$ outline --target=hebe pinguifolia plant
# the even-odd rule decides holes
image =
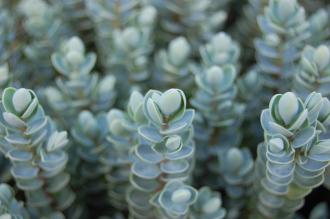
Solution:
[[[286,219],[295,218],[322,219],[329,218],[330,189],[330,100],[330,3],[325,0],[250,0],[246,1],[214,0],[28,0],[12,1],[0,0],[0,219],[87,219],[91,218],[130,219]]]

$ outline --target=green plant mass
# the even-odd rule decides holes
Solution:
[[[326,0],[11,0],[0,0],[0,219],[330,219],[330,96],[330,2]]]

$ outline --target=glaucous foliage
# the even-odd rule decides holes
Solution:
[[[310,37],[309,26],[304,8],[295,0],[270,0],[268,5],[264,8],[264,14],[258,17],[258,24],[262,32],[262,38],[258,38],[255,42],[257,63],[263,76],[263,85],[270,89],[271,93],[274,93],[288,90],[295,69],[295,63],[299,57],[300,51],[304,45],[303,43]],[[281,87],[277,85],[281,83]]]
[[[89,197],[86,204],[95,205],[101,205],[106,199],[105,193],[106,189],[106,183],[104,176],[109,170],[110,167],[106,165],[102,165],[101,158],[105,154],[109,147],[109,143],[105,140],[108,133],[106,114],[102,113],[95,115],[89,111],[85,110],[79,114],[75,124],[71,130],[71,134],[75,151],[73,152],[76,156],[71,157],[71,167],[70,167],[73,177],[75,190],[83,190],[78,194],[78,198],[86,199],[86,197]],[[98,198],[99,203],[95,203],[94,198]]]
[[[50,55],[54,52],[60,44],[62,40],[69,36],[70,33],[65,24],[59,15],[60,13],[60,8],[55,4],[50,4],[43,0],[26,0],[21,2],[19,9],[23,17],[23,28],[27,35],[27,43],[22,47],[26,62],[24,68],[20,69],[21,73],[25,77],[26,81],[22,82],[24,86],[30,86],[34,85],[44,86],[49,84],[53,80],[55,75],[49,59]]]
[[[7,218],[24,219],[28,219],[30,218],[27,212],[22,203],[23,202],[18,202],[15,198],[13,189],[8,185],[6,184],[0,184],[0,218],[4,218],[3,219]]]
[[[132,161],[133,163],[132,155],[136,146],[140,143],[140,137],[137,131],[139,126],[147,123],[143,110],[143,96],[138,91],[132,92],[128,102],[126,111],[122,111],[118,109],[111,109],[107,115],[108,133],[107,139],[112,145],[105,155],[101,157],[103,164],[110,166],[111,170],[107,174],[106,178],[108,183],[108,193],[110,198],[110,202],[119,209],[127,209],[128,205],[126,201],[126,192],[130,184],[130,172]]]
[[[62,75],[56,78],[56,86],[50,86],[44,91],[47,101],[55,116],[66,115],[61,123],[65,127],[70,127],[79,112],[85,109],[87,109],[95,113],[109,109],[113,104],[116,94],[114,88],[116,81],[116,77],[109,75],[102,77],[96,73],[91,72],[96,62],[96,55],[93,53],[85,53],[85,46],[79,37],[73,37],[62,44],[59,52],[54,53],[51,58],[54,68]]]
[[[219,160],[220,178],[223,182],[223,186],[228,197],[229,198],[227,208],[227,218],[237,218],[241,213],[240,211],[245,207],[248,202],[248,199],[251,195],[253,183],[255,177],[253,173],[254,171],[254,161],[250,151],[246,148],[242,149],[235,148],[231,148],[226,150],[219,153]]]
[[[316,48],[310,46],[306,46],[302,52],[299,67],[297,72],[294,78],[294,91],[303,97],[306,97],[310,92],[314,91],[318,92],[327,97],[330,96],[329,78],[330,80],[330,47],[325,45],[321,45]]]
[[[145,95],[142,106],[145,116],[148,121],[147,125],[142,125],[138,127],[138,132],[141,138],[141,142],[135,147],[133,163],[131,167],[131,172],[130,181],[132,185],[128,193],[127,198],[129,204],[131,218],[154,218],[156,213],[152,211],[160,203],[163,210],[157,212],[158,218],[175,218],[186,214],[186,206],[185,201],[178,203],[178,209],[171,209],[173,203],[168,206],[164,206],[161,200],[167,189],[171,190],[180,185],[184,186],[179,183],[175,183],[172,188],[170,181],[175,180],[187,183],[190,179],[194,161],[194,143],[192,137],[193,132],[192,125],[194,114],[194,110],[186,108],[186,98],[183,92],[178,89],[172,89],[162,92],[155,90],[151,90]],[[151,197],[153,197],[153,201],[149,202]],[[190,200],[188,204],[193,204]]]
[[[1,125],[5,127],[6,133],[1,145],[2,150],[11,162],[12,166],[10,171],[19,189],[25,192],[28,206],[34,208],[39,216],[56,217],[60,218],[63,210],[67,209],[73,202],[75,198],[75,194],[71,191],[69,184],[70,176],[64,169],[68,161],[68,156],[63,147],[68,143],[67,132],[64,131],[58,132],[50,119],[45,114],[43,109],[39,103],[37,97],[33,91],[23,88],[18,89],[12,88],[6,88],[2,94],[1,111]]]
[[[176,87],[181,88],[185,90],[191,90],[193,83],[193,78],[190,72],[190,66],[191,62],[190,57],[192,54],[191,47],[185,37],[177,37],[170,42],[167,50],[162,50],[158,52],[155,62],[157,66],[159,71],[157,75],[158,76],[157,83],[163,83],[167,87]]]
[[[0,0],[0,153],[0,219],[125,219],[242,219],[327,219],[330,212],[324,202],[330,192],[330,100],[330,8],[328,0],[130,0]]]
[[[265,141],[258,146],[258,157],[256,165],[256,170],[257,178],[260,183],[259,188],[258,200],[256,206],[259,213],[265,217],[278,218],[291,218],[296,210],[302,207],[304,201],[304,197],[310,193],[312,189],[319,186],[323,183],[325,168],[329,165],[330,157],[329,145],[330,139],[324,139],[319,135],[323,132],[318,126],[324,124],[322,117],[330,116],[327,111],[329,100],[314,92],[309,95],[304,102],[292,92],[275,95],[271,100],[268,109],[263,110],[261,117],[261,123],[264,131]]]
[[[225,218],[226,214],[226,210],[222,207],[222,200],[221,195],[217,192],[211,190],[210,188],[206,187],[201,187],[198,192],[198,196],[196,201],[193,205],[191,209],[191,213],[190,218],[193,219],[205,218],[206,219],[221,219]]]
[[[184,36],[192,43],[193,50],[197,50],[199,45],[205,40],[210,39],[215,32],[219,30],[227,18],[227,13],[223,10],[228,2],[228,0],[223,1],[211,0],[202,1],[196,0],[183,1],[171,0],[167,1],[157,0],[149,0],[159,11],[159,17],[160,32],[158,37],[161,42],[168,42],[169,40],[179,36]]]

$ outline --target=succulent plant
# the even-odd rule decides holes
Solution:
[[[156,7],[159,12],[159,24],[161,30],[158,37],[160,42],[167,41],[176,37],[181,36],[186,37],[191,44],[193,50],[197,50],[200,43],[211,38],[212,35],[221,28],[227,17],[227,13],[223,9],[225,8],[227,1],[219,1],[209,0],[201,2],[197,0],[182,1],[174,0],[167,1],[155,0],[151,0],[152,4]]]
[[[330,38],[330,31],[329,24],[330,14],[326,11],[327,10],[322,8],[318,10],[309,18],[309,24],[310,22],[309,29],[310,27],[311,36],[308,41],[308,44],[315,46],[319,46],[322,42],[324,42]]]
[[[91,17],[96,27],[96,41],[98,50],[101,54],[101,60],[102,64],[106,69],[106,71],[116,75],[118,81],[121,86],[118,87],[120,93],[127,98],[133,89],[123,89],[123,87],[135,85],[143,89],[146,81],[150,79],[151,72],[150,65],[150,58],[153,47],[153,32],[156,21],[157,14],[157,10],[152,6],[139,0],[112,1],[98,0],[97,1],[87,0],[87,6]]]
[[[86,0],[85,3],[90,17],[94,24],[96,33],[95,42],[97,45],[101,60],[102,64],[107,67],[111,63],[108,63],[109,55],[112,53],[108,53],[108,49],[112,47],[112,38],[113,36],[112,31],[115,29],[119,29],[123,26],[127,25],[129,21],[131,13],[134,13],[137,8],[141,5],[141,1],[137,0],[110,1],[103,0]]]
[[[170,89],[162,93],[156,90],[151,90],[145,95],[143,103],[143,108],[145,116],[148,121],[148,125],[142,125],[138,127],[138,132],[141,138],[141,142],[135,147],[133,161],[131,168],[130,182],[132,186],[127,195],[127,200],[129,204],[130,215],[134,218],[154,218],[153,206],[149,202],[151,197],[162,194],[165,188],[165,184],[173,180],[177,180],[183,182],[188,182],[190,179],[191,171],[193,166],[194,148],[194,144],[192,138],[192,122],[194,115],[194,111],[190,109],[186,109],[186,98],[183,92],[178,89]],[[167,212],[168,208],[164,213],[172,215],[174,212]]]
[[[244,110],[244,105],[236,101],[237,88],[234,83],[236,78],[236,69],[231,65],[227,65],[223,67],[213,66],[209,68],[204,72],[196,73],[195,78],[198,89],[191,100],[191,104],[197,109],[201,118],[195,121],[195,138],[197,142],[197,158],[202,163],[208,160],[208,170],[214,169],[210,166],[217,166],[217,161],[216,157],[220,149],[236,146],[240,140],[240,136],[235,128],[236,126],[238,128],[242,120],[240,118]],[[209,183],[205,184],[214,187]],[[196,176],[199,178],[204,179],[203,177]],[[232,138],[233,134],[237,137]],[[212,180],[217,177],[209,179]]]
[[[30,218],[25,208],[24,207],[22,202],[19,202],[15,199],[13,190],[9,185],[5,184],[0,184],[0,218],[11,218],[24,219],[28,219]]]
[[[321,94],[313,92],[308,96],[304,102],[292,92],[286,92],[288,93],[275,95],[270,101],[269,108],[264,110],[261,115],[261,123],[264,130],[265,138],[265,142],[259,145],[258,150],[258,159],[256,163],[256,171],[257,177],[260,182],[259,188],[258,199],[256,206],[258,213],[264,217],[281,218],[290,218],[303,204],[304,197],[312,191],[312,189],[322,184],[324,179],[324,172],[329,163],[330,158],[329,147],[330,140],[321,138],[320,133],[323,131],[318,129],[319,117],[321,111],[324,103],[328,101],[326,98],[322,98]]]
[[[84,42],[88,45],[92,44],[95,39],[94,38],[94,29],[93,24],[89,16],[85,0],[61,0],[58,2],[57,0],[56,2],[63,11],[63,20],[67,23],[69,24],[71,29],[75,30],[76,34],[77,34],[82,37]]]
[[[219,167],[220,175],[223,181],[225,191],[229,199],[227,206],[227,218],[239,218],[239,215],[241,215],[241,210],[248,204],[247,200],[251,197],[253,185],[254,175],[253,173],[254,169],[254,162],[250,151],[246,148],[241,149],[235,148],[229,148],[231,149],[224,150],[219,153]]]
[[[190,101],[193,107],[197,108],[198,116],[195,122],[195,138],[197,142],[197,160],[200,164],[207,161],[207,169],[217,176],[217,172],[213,167],[218,166],[216,156],[221,147],[228,147],[237,146],[240,140],[241,135],[236,132],[241,123],[240,115],[244,112],[244,105],[236,101],[237,92],[236,81],[238,67],[238,60],[240,52],[239,44],[232,40],[230,36],[223,32],[219,32],[212,37],[207,44],[200,48],[201,65],[192,65],[192,70],[195,75],[195,81],[197,88],[193,96]],[[196,178],[208,181],[199,183],[202,185],[206,185],[212,188],[218,188],[216,177],[208,179],[202,175],[208,173],[204,171],[196,171]],[[239,137],[232,138],[233,134]],[[226,128],[231,127],[231,129]]]
[[[1,121],[2,125],[6,128],[5,142],[1,146],[5,156],[9,158],[12,164],[11,173],[15,180],[18,188],[24,191],[27,201],[28,206],[36,209],[39,216],[48,216],[61,215],[63,210],[67,209],[71,205],[75,198],[75,196],[68,185],[70,179],[70,175],[64,171],[68,160],[67,153],[62,149],[68,142],[66,131],[58,132],[50,119],[45,114],[38,101],[37,97],[33,91],[23,88],[18,89],[12,88],[6,88],[2,95],[1,112],[2,110]]]
[[[198,191],[192,187],[186,185],[180,181],[172,180],[167,182],[165,186],[161,192],[153,197],[151,201],[152,204],[157,207],[159,218],[167,218],[171,219],[183,217],[189,215],[189,208],[196,200],[198,195]]]
[[[330,78],[330,47],[325,45],[321,45],[316,48],[309,46],[305,47],[302,53],[298,71],[295,75],[294,80],[293,86],[294,91],[303,97],[306,97],[310,92],[314,91],[319,92],[326,97],[330,97],[330,92],[328,79]]]
[[[22,80],[24,86],[31,86],[31,84],[35,85],[44,86],[53,80],[55,75],[50,61],[50,57],[52,53],[60,44],[62,40],[70,34],[66,26],[58,15],[60,13],[58,6],[54,4],[50,4],[43,0],[25,0],[21,2],[19,9],[24,18],[23,27],[29,38],[29,42],[24,46],[23,51],[26,58],[26,62],[21,76],[24,81]],[[36,76],[36,72],[41,73]]]
[[[206,219],[221,219],[225,218],[226,214],[226,210],[222,207],[222,200],[221,195],[217,192],[211,190],[210,188],[206,187],[201,187],[198,192],[198,196],[196,202],[192,205],[190,218],[193,219],[205,218]]]
[[[257,64],[261,70],[263,78],[263,84],[270,92],[274,94],[277,92],[286,91],[291,85],[290,83],[293,76],[296,61],[297,61],[304,42],[310,37],[309,27],[304,8],[298,4],[296,0],[271,0],[265,8],[264,14],[258,17],[258,24],[262,32],[262,37],[255,40]],[[281,83],[281,88],[276,85]]]
[[[106,190],[106,182],[103,176],[109,171],[110,167],[105,165],[102,165],[100,157],[104,155],[110,146],[106,139],[108,132],[106,114],[102,113],[94,115],[89,111],[80,111],[76,122],[71,131],[71,135],[74,141],[73,146],[74,153],[79,159],[75,165],[72,172],[73,176],[75,190],[80,190],[85,191],[77,194],[81,201],[88,205],[97,206],[105,202],[106,198],[105,194]],[[96,197],[99,201],[97,204],[91,197]],[[71,156],[71,160],[74,161],[75,156]]]
[[[220,0],[0,0],[0,90],[3,94],[0,100],[0,181],[0,186],[0,219],[20,218],[25,219],[86,219],[90,218],[107,219],[237,219],[241,218],[260,219],[319,219],[328,217],[328,210],[323,202],[330,191],[330,91],[329,87],[330,61],[330,0],[248,0],[242,1]]]
[[[240,54],[240,48],[238,44],[234,41],[233,41],[231,37],[224,32],[219,32],[212,37],[206,45],[200,48],[200,53],[203,63],[205,66],[210,67],[214,66],[214,65],[222,67],[225,65],[231,64],[237,68],[238,61]]]
[[[115,54],[111,56],[108,62],[109,65],[115,67],[121,67],[125,69],[128,73],[127,77],[129,82],[134,83],[142,82],[150,77],[150,72],[148,68],[149,57],[153,48],[153,44],[152,35],[157,13],[156,9],[149,5],[142,7],[139,11],[137,11],[133,14],[130,22],[124,28],[120,29],[115,28],[113,34],[112,38],[113,42],[112,49]]]
[[[114,90],[116,80],[114,76],[110,75],[100,78],[98,74],[94,73],[90,73],[96,62],[96,55],[93,53],[89,53],[85,54],[85,48],[83,42],[77,37],[73,37],[66,41],[63,45],[60,52],[54,53],[52,56],[52,62],[55,68],[62,76],[56,79],[56,87],[48,87],[45,91],[45,95],[49,104],[55,115],[61,115],[65,112],[66,117],[60,122],[66,127],[70,127],[79,112],[86,109],[96,113],[104,110],[108,110],[113,104],[116,93]]]
[[[222,68],[217,66],[213,66],[209,68],[204,72],[197,74],[195,79],[197,84],[199,88],[196,93],[194,98],[192,99],[191,104],[202,113],[204,117],[206,117],[210,125],[214,127],[224,127],[232,125],[237,121],[236,117],[242,113],[243,107],[237,103],[235,105],[234,100],[237,93],[237,89],[234,83],[236,78],[236,71],[234,67],[230,65],[227,65]]]
[[[112,205],[120,209],[127,209],[126,192],[130,184],[129,177],[132,161],[132,154],[135,146],[140,143],[140,139],[137,130],[140,125],[146,124],[147,120],[145,118],[143,110],[143,96],[139,92],[135,91],[130,96],[126,111],[122,111],[118,109],[111,109],[107,115],[108,129],[109,131],[107,139],[112,145],[110,149],[103,155],[101,159],[103,163],[112,169],[107,173],[106,177],[108,184],[108,192]]]
[[[185,90],[190,90],[193,84],[193,78],[189,68],[191,62],[190,57],[192,52],[191,47],[185,37],[177,37],[170,42],[167,50],[163,50],[159,51],[156,57],[155,61],[159,71],[157,76],[159,77],[157,81],[163,83],[168,87],[176,87],[181,88]]]

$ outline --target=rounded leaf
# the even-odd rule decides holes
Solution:
[[[170,42],[169,49],[169,55],[171,62],[175,65],[181,65],[188,57],[190,53],[191,49],[189,44],[185,38],[183,37],[178,37]]]
[[[180,136],[176,135],[174,135],[167,139],[166,143],[165,144],[166,148],[170,151],[177,151],[182,145],[182,140]]]
[[[173,192],[172,197],[171,195],[171,200],[175,203],[182,203],[186,202],[191,198],[191,194],[190,190],[189,190],[185,188],[181,188]]]
[[[282,139],[280,138],[274,138],[269,140],[269,145],[270,151],[274,153],[278,153],[284,150],[284,143]]]
[[[316,63],[320,69],[324,69],[326,66],[330,64],[330,50],[327,46],[323,45],[320,45],[316,50],[314,54],[314,59]]]
[[[214,197],[210,199],[205,203],[203,204],[202,208],[203,212],[208,213],[206,214],[211,214],[215,212],[220,208],[221,204],[221,200],[217,197]]]
[[[67,132],[65,131],[60,132],[56,131],[49,137],[49,139],[46,147],[48,152],[54,151],[59,149],[63,147],[68,144]]]
[[[223,32],[221,32],[217,34],[212,38],[211,44],[212,43],[213,48],[215,48],[217,52],[221,51],[223,52],[229,50],[232,44],[232,38],[231,40],[230,36]]]
[[[84,57],[82,53],[78,51],[74,50],[70,50],[65,56],[65,58],[71,65],[76,66],[80,64],[84,59]]]
[[[287,92],[280,97],[278,105],[278,110],[279,114],[285,123],[285,124],[289,124],[292,120],[298,111],[299,107],[299,103],[297,98],[295,94],[292,92]]]
[[[68,50],[71,51],[76,51],[80,53],[84,53],[85,48],[83,43],[81,39],[79,37],[75,36],[71,38],[70,38],[66,45]]]
[[[140,34],[136,28],[132,27],[130,27],[126,28],[122,33],[122,36],[124,40],[124,42],[128,43],[131,47],[136,47],[137,45],[140,41]]]
[[[140,14],[138,19],[141,26],[149,26],[153,24],[157,15],[157,10],[152,6],[147,6],[143,8]]]
[[[226,160],[227,158],[228,164],[228,168],[229,168],[234,171],[238,169],[243,163],[244,162],[244,158],[242,153],[239,149],[235,148],[231,148],[227,153]]]
[[[281,20],[285,20],[289,16],[295,11],[297,3],[296,0],[279,0],[279,5],[278,9],[279,15]]]
[[[97,133],[98,129],[98,125],[96,120],[91,112],[85,110],[80,113],[78,118],[81,129],[86,133],[93,135],[94,135]]]
[[[215,87],[219,86],[223,80],[224,78],[224,73],[222,69],[220,67],[216,66],[213,66],[207,70],[206,73],[206,79],[208,83]]]
[[[143,101],[143,95],[137,91],[133,91],[130,96],[128,104],[128,108],[134,115],[139,109],[139,108],[141,105]]]
[[[159,106],[162,112],[166,115],[170,115],[178,110],[179,110],[180,107],[182,103],[182,97],[180,92],[176,89],[172,89],[168,90],[161,95]]]
[[[147,113],[152,121],[159,125],[163,123],[162,115],[161,114],[158,108],[158,107],[154,101],[150,98],[148,98],[147,101],[146,107]]]
[[[15,109],[18,113],[22,113],[28,106],[30,103],[32,99],[32,96],[29,90],[24,88],[21,88],[17,90],[16,91],[14,94],[12,99],[13,105]]]

